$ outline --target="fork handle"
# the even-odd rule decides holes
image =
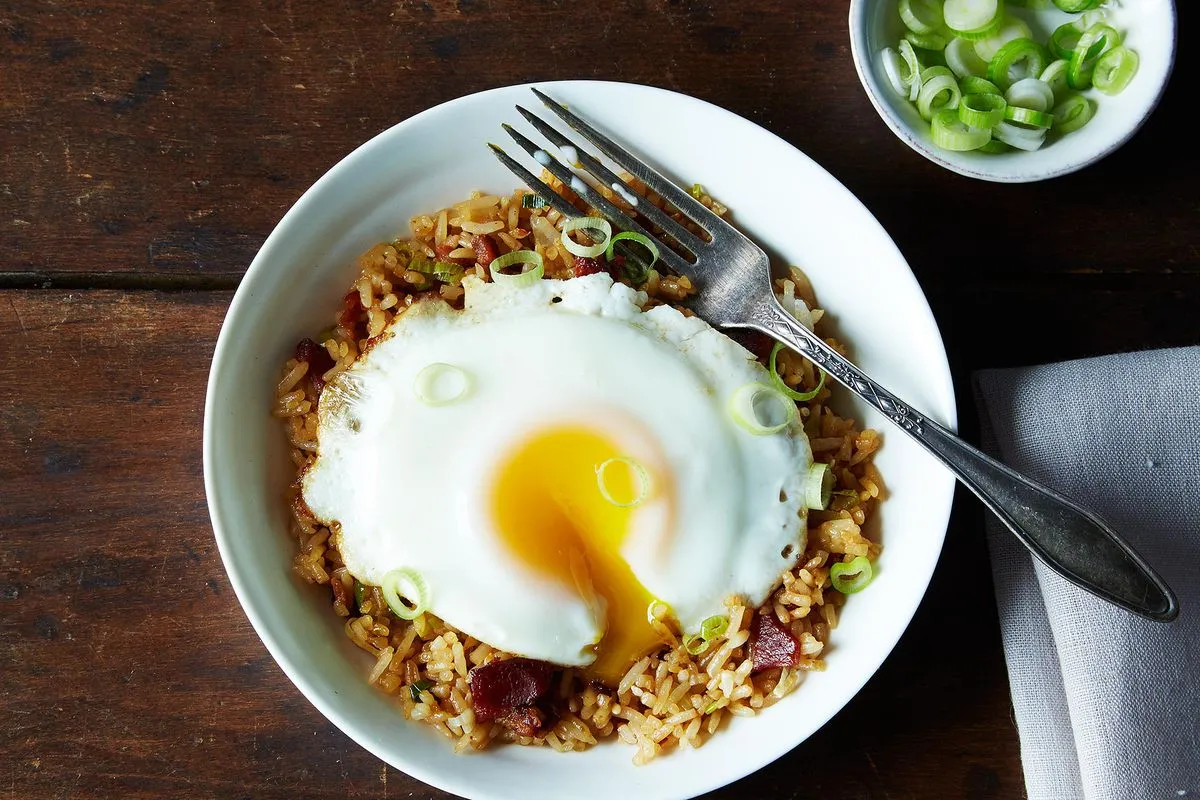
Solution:
[[[1116,532],[1095,515],[1055,491],[1032,480],[974,448],[885,389],[796,320],[772,299],[757,308],[749,324],[803,355],[887,417],[948,467],[1043,563],[1068,580],[1110,602],[1149,619],[1166,622],[1178,616],[1178,602],[1167,584]]]

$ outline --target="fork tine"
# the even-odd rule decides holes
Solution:
[[[574,218],[583,214],[563,198],[549,186],[505,153],[503,149],[492,143],[488,143],[489,147],[500,161],[507,168],[553,208],[569,218]]]
[[[555,158],[508,124],[501,125],[514,141],[546,168],[557,178],[579,195],[592,207],[600,211],[603,215],[622,229],[639,233],[656,242],[656,238],[630,217],[622,210],[588,185]],[[691,266],[686,260],[665,244],[658,242],[659,260],[671,270],[677,273],[686,274],[691,271]],[[580,215],[577,210],[573,216]]]
[[[721,229],[723,233],[734,233],[741,238],[742,234],[685,191],[623,147],[614,142],[567,108],[536,88],[532,88],[533,93],[556,115],[585,138],[618,165],[642,181],[652,190],[710,234],[716,233],[714,229]]]
[[[708,243],[678,223],[657,207],[648,202],[638,203],[638,197],[628,183],[539,117],[518,104],[517,109],[532,126],[562,152],[564,148],[571,148],[577,156],[580,166],[602,182],[609,185],[628,202],[632,198],[635,209],[695,255]],[[569,159],[570,155],[563,153]]]

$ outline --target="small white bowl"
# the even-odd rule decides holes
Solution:
[[[269,413],[279,370],[298,340],[326,326],[355,274],[354,257],[378,242],[406,232],[411,216],[453,203],[474,189],[510,193],[518,184],[484,146],[503,137],[501,122],[524,126],[513,104],[538,105],[527,85],[478,93],[430,109],[382,133],[339,162],[298,200],[263,244],[232,301],[213,356],[204,419],[205,486],[216,540],[232,585],[250,621],[281,668],[318,710],[356,742],[399,770],[445,790],[477,800],[513,797],[685,799],[742,777],[791,750],[842,708],[877,670],[910,622],[938,561],[955,481],[935,460],[871,409],[843,395],[845,411],[886,437],[876,461],[889,493],[877,516],[884,546],[873,585],[847,602],[827,655],[828,671],[810,673],[794,693],[755,718],[737,718],[697,750],[680,749],[639,768],[631,764],[634,748],[612,741],[582,753],[560,754],[550,749],[500,746],[478,754],[454,755],[450,743],[426,726],[405,720],[399,706],[365,681],[373,660],[348,641],[324,591],[301,582],[290,569],[296,542],[289,536],[282,492],[294,473],[280,425]],[[776,136],[727,111],[681,94],[630,84],[572,81],[538,86],[617,137],[680,182],[699,181],[731,208],[735,221],[779,260],[806,268],[839,339],[849,343],[858,364],[898,394],[943,424],[956,424],[953,387],[940,335],[920,287],[889,236],[854,196],[813,161]]]
[[[1119,148],[1141,127],[1156,106],[1169,78],[1175,57],[1177,24],[1174,0],[1118,0],[1106,4],[1112,25],[1122,34],[1123,44],[1135,51],[1141,60],[1138,71],[1126,89],[1116,96],[1105,95],[1092,88],[1083,93],[1096,104],[1096,115],[1081,129],[1051,140],[1039,150],[1028,152],[1018,150],[997,154],[946,151],[933,144],[929,123],[922,120],[914,105],[895,93],[883,69],[878,53],[885,47],[896,47],[904,29],[897,10],[897,0],[850,0],[849,25],[853,62],[872,105],[890,128],[907,145],[935,163],[966,176],[990,181],[1016,183],[1039,181],[1071,173],[1097,161]],[[1007,10],[1028,22],[1038,40],[1044,43],[1055,28],[1077,17],[1052,7],[1034,10],[1010,5]]]

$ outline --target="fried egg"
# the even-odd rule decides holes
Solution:
[[[506,652],[586,669],[592,677],[613,683],[639,658],[662,643],[646,613],[652,603],[665,603],[683,631],[692,633],[732,595],[760,604],[805,545],[804,482],[813,455],[797,419],[771,435],[750,433],[732,420],[729,401],[738,389],[754,382],[770,385],[770,376],[747,350],[701,320],[664,305],[643,311],[647,296],[600,274],[563,281],[487,283],[468,277],[463,311],[427,298],[395,318],[378,342],[326,386],[318,410],[318,455],[302,476],[303,498],[316,517],[330,525],[348,571],[365,584],[378,585],[392,569],[412,569],[425,580],[429,610],[465,633]]]

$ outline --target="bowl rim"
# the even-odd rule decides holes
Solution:
[[[1171,39],[1169,59],[1165,75],[1144,113],[1117,138],[1102,150],[1085,159],[1069,162],[1057,168],[1040,173],[1023,172],[1004,174],[975,169],[942,156],[938,151],[927,146],[900,123],[880,95],[880,88],[870,67],[871,61],[866,42],[867,8],[883,0],[849,0],[848,19],[852,61],[860,83],[877,114],[901,141],[933,163],[967,177],[998,183],[1031,183],[1072,174],[1100,161],[1122,147],[1143,127],[1160,103],[1173,74],[1178,54],[1179,25],[1175,0],[1167,0],[1171,22]]]
[[[233,526],[225,525],[227,499],[220,496],[213,457],[217,424],[214,413],[220,399],[222,363],[236,357],[239,343],[233,340],[228,321],[251,312],[252,289],[256,276],[267,269],[276,236],[297,218],[301,218],[326,186],[351,164],[370,156],[381,141],[399,135],[405,128],[457,104],[471,102],[490,95],[535,87],[552,94],[558,87],[604,85],[628,91],[658,93],[703,106],[707,113],[722,116],[732,123],[754,127],[761,135],[770,136],[824,173],[845,193],[847,198],[881,228],[904,270],[897,278],[911,284],[923,304],[912,311],[923,319],[935,336],[937,387],[944,395],[945,406],[936,417],[951,430],[957,429],[957,402],[944,340],[923,290],[893,239],[858,197],[800,149],[760,125],[722,107],[690,95],[650,85],[616,81],[576,80],[549,80],[507,85],[455,97],[423,110],[367,138],[339,160],[306,189],[276,223],[247,268],[222,323],[212,357],[205,400],[203,432],[203,472],[209,514],[222,563],[244,614],[267,650],[291,682],[331,725],[339,729],[354,743],[382,761],[420,781],[448,792],[476,798],[507,797],[481,789],[463,774],[452,774],[429,768],[415,759],[396,766],[394,755],[358,730],[353,720],[331,705],[320,689],[289,656],[274,631],[258,613],[231,554],[229,538]],[[723,774],[689,786],[687,795],[663,795],[671,797],[691,797],[726,786],[765,767],[802,743],[844,707],[876,673],[895,648],[923,600],[944,545],[953,499],[954,478],[948,472],[935,478],[947,483],[942,517],[929,526],[927,535],[935,540],[934,556],[921,578],[921,585],[903,619],[873,668],[863,674],[846,696],[844,701],[802,738],[763,748],[745,758],[735,774]]]

